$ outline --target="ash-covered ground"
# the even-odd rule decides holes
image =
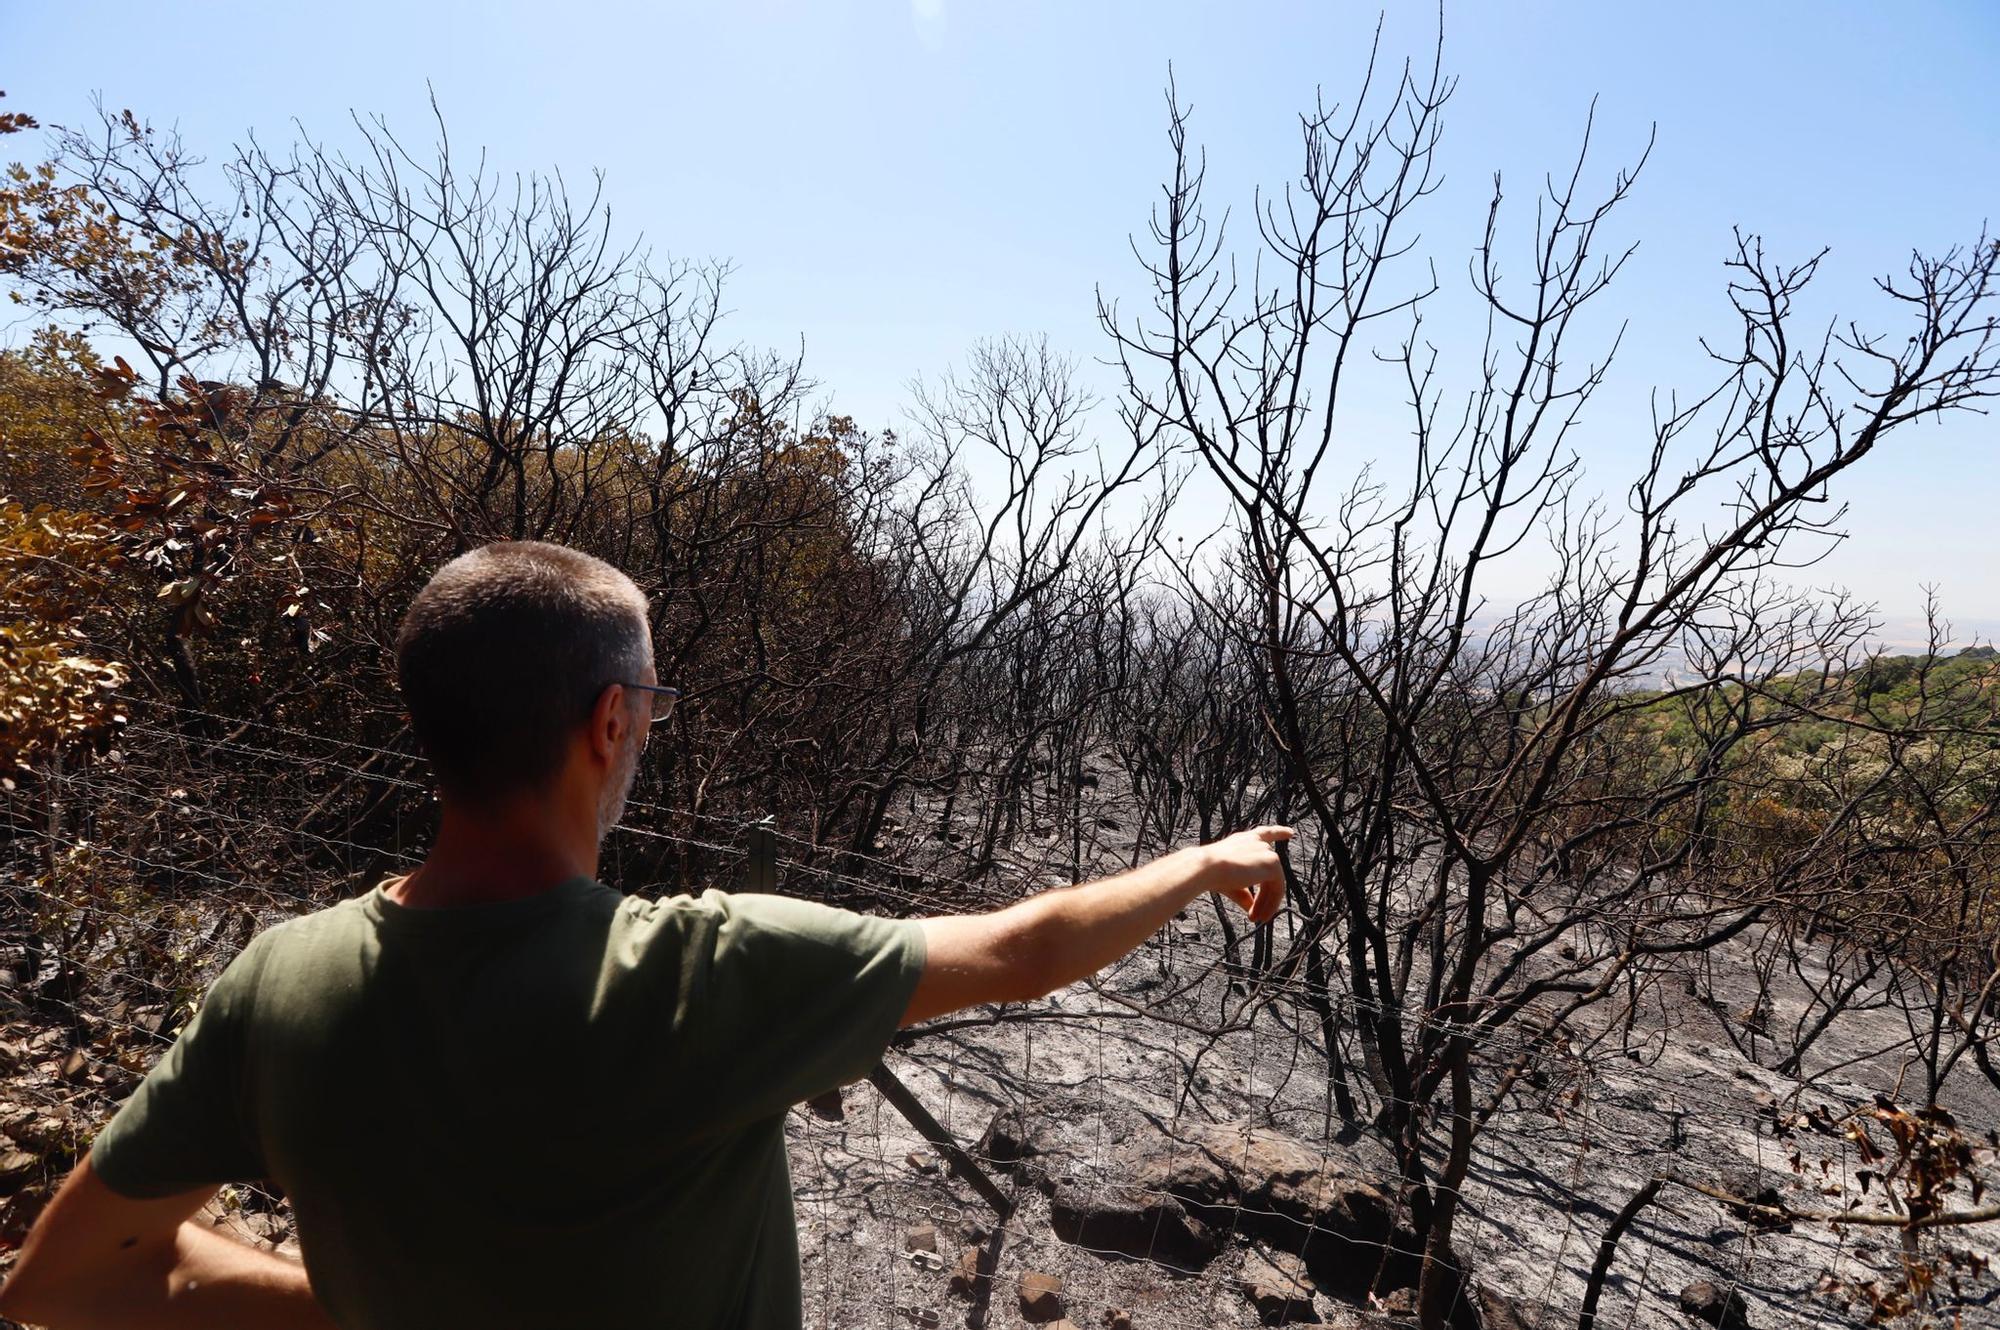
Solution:
[[[1756,1064],[1737,1045],[1750,1036],[1734,1015],[1752,1006],[1754,930],[1707,954],[1700,980],[1653,983],[1628,1022],[1600,1040],[1587,1018],[1525,1078],[1479,1136],[1454,1243],[1474,1282],[1501,1296],[1522,1325],[1572,1327],[1606,1226],[1648,1179],[1663,1174],[1801,1212],[1837,1212],[1879,1202],[1856,1178],[1868,1166],[1849,1137],[1814,1126],[1908,1085],[1896,1046],[1910,1031],[1894,1006],[1843,1014],[1805,1059],[1810,1087]],[[1098,980],[976,1023],[942,1022],[890,1055],[887,1064],[968,1149],[1002,1110],[1016,1110],[1056,1142],[1053,1167],[1072,1194],[1125,1185],[1133,1158],[1216,1122],[1272,1129],[1316,1151],[1336,1171],[1367,1174],[1392,1196],[1394,1171],[1383,1145],[1335,1116],[1316,1023],[1286,999],[1248,1005],[1222,971],[1219,923],[1203,904]],[[1017,1206],[1005,1223],[870,1084],[847,1087],[838,1121],[801,1109],[790,1124],[810,1325],[1020,1325],[1030,1319],[1019,1294],[1030,1272],[1061,1279],[1060,1313],[1075,1326],[1104,1325],[1123,1312],[1134,1326],[1219,1327],[1270,1323],[1244,1289],[1245,1273],[1273,1254],[1251,1225],[1222,1224],[1220,1253],[1203,1264],[1094,1250],[1059,1236],[1046,1190],[993,1170]],[[1783,1225],[1671,1183],[1637,1216],[1618,1249],[1597,1314],[1599,1327],[1685,1327],[1703,1323],[1682,1306],[1683,1291],[1706,1282],[1725,1325],[1856,1327],[1870,1322],[1866,1287],[1891,1288],[1899,1268],[1899,1229],[1804,1222]],[[1962,1286],[1945,1324],[2000,1326],[2000,1287],[1979,1266],[1996,1255],[2000,1224],[1941,1231],[1926,1250],[1958,1252]],[[1954,1078],[1945,1100],[1969,1136],[2000,1123],[2000,1100],[1971,1067]],[[1309,1293],[1312,1317],[1334,1326],[1405,1324],[1394,1296],[1384,1310],[1321,1289]],[[1763,1026],[1786,1030],[1804,1009],[1802,988],[1775,978]],[[1118,867],[1116,817],[1096,829],[1099,868]],[[1480,1082],[1487,1085],[1514,1048],[1503,1041],[1484,1052]],[[1023,894],[1050,877],[1029,859],[1013,872]]]
[[[1858,1195],[1852,1145],[1800,1128],[1778,1135],[1779,1115],[1868,1099],[1873,1087],[1858,1079],[1829,1082],[1794,1102],[1787,1081],[1749,1063],[1712,1026],[1715,1011],[1690,997],[1660,1025],[1642,1018],[1634,1040],[1642,1055],[1560,1064],[1481,1133],[1457,1231],[1457,1249],[1475,1277],[1516,1302],[1529,1325],[1571,1326],[1605,1227],[1645,1180],[1664,1170],[1743,1195],[1753,1181],[1796,1209],[1840,1209]],[[840,1121],[801,1109],[790,1123],[810,1323],[829,1327],[911,1324],[1019,1325],[1018,1280],[1030,1270],[1061,1277],[1068,1318],[1081,1327],[1123,1309],[1137,1326],[1220,1327],[1263,1323],[1238,1283],[1255,1240],[1232,1241],[1203,1271],[1182,1274],[1173,1263],[1102,1256],[1062,1241],[1050,1225],[1048,1197],[999,1171],[995,1174],[1020,1204],[1004,1227],[971,1187],[940,1168],[936,1150],[868,1083],[846,1088]],[[1324,1056],[1281,1010],[1260,1012],[1247,1028],[1215,1039],[1175,1024],[1138,1017],[1082,986],[1004,1015],[1016,1019],[919,1038],[887,1064],[964,1146],[973,1147],[1001,1109],[1019,1109],[1063,1142],[1062,1166],[1084,1185],[1116,1186],[1124,1146],[1201,1123],[1246,1121],[1278,1130],[1393,1186],[1389,1155],[1328,1116]],[[1678,1295],[1699,1280],[1740,1291],[1753,1326],[1854,1326],[1867,1319],[1836,1287],[1893,1274],[1897,1231],[1801,1223],[1776,1231],[1736,1215],[1720,1200],[1671,1186],[1634,1223],[1619,1249],[1599,1312],[1600,1326],[1692,1326]],[[1142,999],[1162,988],[1162,947],[1150,946],[1105,977],[1105,991]],[[951,1277],[967,1247],[981,1250],[992,1294],[980,1300],[951,1292]],[[1990,1280],[1964,1310],[1964,1325],[2000,1325]],[[1998,1235],[1991,1226],[1947,1235],[1945,1241],[1991,1255]],[[1225,982],[1218,975],[1187,1000],[1213,1020]],[[1321,1292],[1313,1299],[1320,1319],[1339,1325],[1355,1306]],[[906,1252],[912,1233],[935,1229],[937,1260]],[[1180,977],[1203,961],[1199,948],[1181,942],[1172,965]],[[1959,1110],[1990,1121],[1991,1096]]]

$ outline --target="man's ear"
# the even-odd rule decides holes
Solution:
[[[587,740],[592,757],[607,766],[615,766],[623,747],[630,742],[627,737],[634,725],[630,693],[622,685],[614,683],[602,690],[595,703],[587,725]]]

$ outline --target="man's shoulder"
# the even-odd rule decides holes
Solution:
[[[636,923],[673,924],[694,928],[718,928],[732,925],[813,931],[863,924],[877,917],[833,905],[794,896],[757,892],[739,892],[710,887],[697,894],[685,893],[654,898],[627,897],[620,912]]]
[[[311,954],[352,952],[355,935],[367,925],[359,900],[351,899],[272,923],[255,933],[226,969],[221,981],[256,988],[265,973],[296,976],[307,968],[301,962]]]
[[[628,951],[669,949],[709,957],[749,954],[768,957],[772,948],[793,945],[865,948],[883,945],[899,930],[916,926],[794,896],[708,888],[695,895],[686,893],[655,898],[629,897],[619,904],[612,928],[614,945]]]
[[[728,917],[730,893],[709,889],[696,894],[685,892],[662,896],[628,895],[618,901],[613,909],[611,927],[614,934],[638,935],[651,939],[672,936],[686,938],[697,936],[711,930]]]
[[[292,948],[315,945],[331,937],[342,936],[367,927],[367,920],[362,897],[354,897],[311,911],[282,919],[260,930],[249,944],[269,952],[281,952]]]

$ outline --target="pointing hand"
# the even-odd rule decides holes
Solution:
[[[1253,925],[1266,923],[1275,916],[1283,902],[1285,887],[1284,871],[1277,847],[1290,840],[1294,833],[1289,826],[1265,825],[1236,833],[1202,848],[1208,858],[1206,888],[1233,901],[1243,908]]]

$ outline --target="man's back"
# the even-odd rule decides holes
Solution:
[[[782,1119],[789,1104],[867,1073],[895,1030],[925,966],[922,928],[769,895],[631,900],[584,878],[523,900],[450,909],[411,910],[376,892],[261,934],[217,985],[196,1024],[93,1148],[93,1167],[125,1195],[166,1195],[217,1180],[268,1177],[291,1198],[315,1294],[340,1323],[355,1326],[797,1326],[799,1265]]]

